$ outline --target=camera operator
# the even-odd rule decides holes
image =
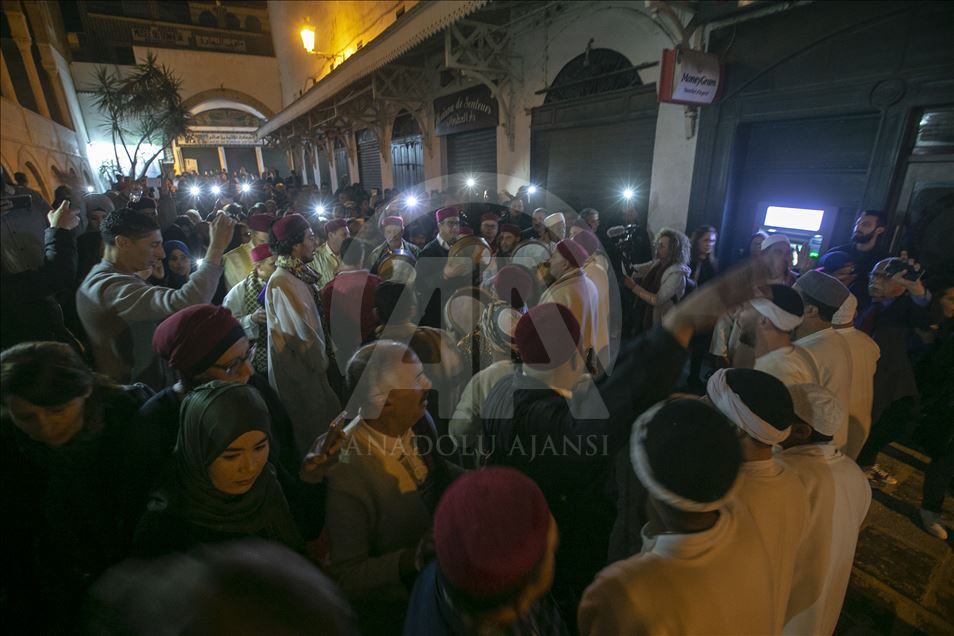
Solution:
[[[653,258],[653,240],[645,224],[639,222],[635,205],[631,200],[624,203],[618,218],[623,224],[610,227],[606,230],[606,239],[604,243],[612,268],[617,274],[616,279],[620,287],[622,332],[621,339],[630,338],[635,336],[638,331],[638,313],[636,309],[638,299],[624,287],[623,276],[631,273],[635,265],[649,261]]]

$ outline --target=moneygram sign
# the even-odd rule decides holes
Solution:
[[[664,102],[695,105],[712,104],[720,93],[723,81],[723,70],[718,58],[714,55],[698,51],[679,49],[664,49],[662,58],[659,87],[659,101]]]

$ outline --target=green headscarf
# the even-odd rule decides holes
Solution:
[[[181,407],[178,439],[173,454],[174,482],[165,494],[166,511],[197,525],[223,532],[252,535],[280,542],[297,549],[302,547],[303,541],[293,519],[272,465],[267,464],[249,491],[241,495],[230,495],[215,488],[208,475],[208,466],[236,439],[249,431],[262,431],[271,439],[269,411],[256,388],[243,384],[214,381],[197,388],[187,395]]]

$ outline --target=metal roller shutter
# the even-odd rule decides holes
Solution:
[[[658,107],[653,85],[549,105],[534,109],[531,148],[531,175],[534,182],[546,188],[549,195],[545,205],[557,209],[565,204],[578,211],[587,206],[607,212],[619,206],[621,189],[628,187],[635,188],[637,208],[645,210],[648,204]]]
[[[357,138],[358,142],[359,178],[362,185],[367,192],[372,187],[382,188],[381,159],[378,139],[370,129],[365,129],[358,132]]]
[[[238,172],[243,166],[248,174],[257,174],[258,168],[255,152],[253,147],[225,147],[225,153],[227,166],[230,174],[234,171]]]
[[[454,134],[446,136],[447,166],[447,174],[450,178],[453,185],[455,176],[462,180],[466,175],[483,175],[480,186],[495,193],[496,187],[497,161],[496,152],[496,127]]]

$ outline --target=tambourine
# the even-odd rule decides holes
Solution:
[[[447,258],[462,257],[467,257],[471,258],[474,264],[481,270],[485,269],[490,263],[492,256],[492,251],[490,246],[484,238],[473,235],[459,239],[452,245]]]
[[[521,242],[514,250],[510,258],[511,263],[522,265],[533,272],[539,264],[549,260],[551,253],[548,245],[541,241],[534,239]]]
[[[520,312],[512,307],[509,303],[498,300],[487,306],[484,311],[481,322],[481,337],[486,338],[490,345],[499,351],[510,351],[513,347],[512,336],[518,322],[522,316]]]
[[[445,324],[452,333],[456,335],[455,340],[469,334],[480,325],[481,318],[485,307],[492,302],[492,297],[487,291],[478,287],[467,286],[459,289],[453,293],[444,305],[444,314]]]
[[[416,258],[413,253],[408,250],[398,248],[393,251],[382,259],[378,266],[377,270],[378,274],[382,280],[390,280],[405,284],[410,284],[414,282],[416,278]]]

